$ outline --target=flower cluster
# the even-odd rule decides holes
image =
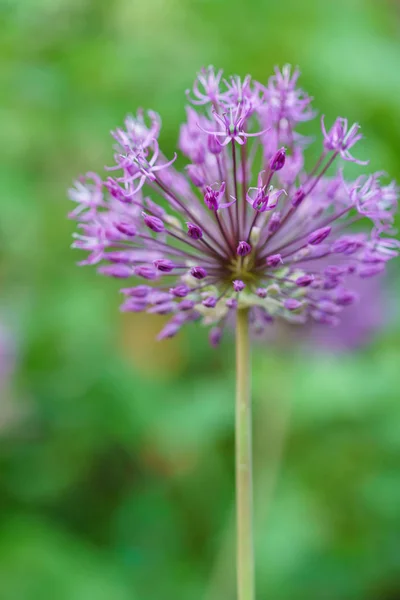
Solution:
[[[161,125],[160,117],[152,111],[127,117],[124,128],[115,130],[115,164],[106,168],[107,175],[104,179],[92,172],[79,179],[69,195],[78,205],[69,216],[80,222],[73,246],[88,251],[88,257],[80,264],[96,264],[100,274],[127,280],[143,280],[123,286],[122,310],[171,316],[159,335],[160,339],[174,336],[186,322],[198,320],[211,327],[210,340],[214,346],[220,340],[224,324],[237,309],[248,308],[252,327],[260,331],[278,317],[301,324],[309,320],[328,325],[336,325],[347,306],[359,302],[355,282],[381,273],[390,259],[398,254],[399,244],[392,236],[398,189],[395,183],[381,184],[382,173],[361,177],[352,182],[345,179],[341,168],[332,173],[331,166],[338,159],[365,165],[353,155],[355,145],[362,138],[357,123],[350,126],[345,118],[338,118],[329,129],[322,118],[323,143],[316,165],[307,172],[304,167],[304,157],[311,140],[297,132],[298,125],[315,117],[310,97],[296,85],[300,73],[285,66],[280,72],[278,68],[265,86],[249,77],[225,79],[211,67],[202,70],[187,95],[190,104],[186,109],[187,118],[180,131],[179,149],[189,162],[182,171],[175,167],[176,154],[171,160],[161,152],[158,141]],[[359,221],[366,227],[352,230],[351,225]]]

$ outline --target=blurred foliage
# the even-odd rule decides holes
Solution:
[[[397,0],[276,1],[174,0],[1,0],[1,151],[0,288],[1,318],[15,337],[17,372],[2,393],[0,412],[0,598],[18,600],[146,599],[225,600],[234,599],[233,360],[231,340],[226,339],[218,352],[209,349],[204,330],[193,327],[171,342],[153,342],[162,319],[118,314],[117,284],[96,276],[94,270],[76,268],[77,255],[68,249],[73,225],[67,221],[66,190],[78,173],[102,167],[111,157],[110,131],[139,106],[152,107],[163,115],[163,143],[172,152],[184,109],[184,92],[202,65],[212,63],[231,73],[248,73],[265,81],[275,64],[293,63],[302,66],[302,84],[316,99],[316,106],[331,119],[339,115],[361,122],[366,138],[362,150],[374,169],[384,169],[399,179],[400,113],[400,5]],[[255,346],[254,367],[257,573],[259,599],[294,600],[394,600],[400,597],[400,372],[399,324],[393,321],[366,349],[351,355],[326,356],[285,346]],[[392,271],[389,292],[397,304],[396,271]]]

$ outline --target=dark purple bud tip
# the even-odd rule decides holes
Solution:
[[[256,291],[257,296],[259,296],[261,298],[266,298],[267,294],[267,290],[263,288],[258,288]]]
[[[174,288],[170,288],[170,293],[174,295],[176,297],[186,297],[190,291],[190,287],[189,289],[186,285],[179,285]]]
[[[163,232],[164,230],[164,224],[162,220],[157,217],[147,215],[147,214],[143,212],[142,215],[144,218],[144,222],[146,226],[150,229],[155,232]]]
[[[241,280],[235,280],[234,279],[233,284],[234,291],[239,292],[243,290],[246,286],[244,282]]]
[[[283,147],[278,150],[270,160],[269,165],[270,169],[273,171],[277,171],[283,168],[284,164],[285,164],[286,152],[284,147]]]
[[[124,222],[117,222],[119,223],[115,223],[115,226],[118,231],[124,235],[131,237],[134,237],[136,234],[136,230],[134,226],[132,224]]]
[[[314,281],[314,277],[313,275],[305,274],[305,275],[298,277],[295,282],[297,286],[302,287],[308,287]]]
[[[252,249],[250,244],[245,241],[240,241],[237,247],[237,249],[236,251],[238,256],[245,256],[249,254],[250,254]]]
[[[289,298],[283,301],[283,303],[285,308],[290,311],[294,311],[300,308],[302,304],[299,300],[293,298]]]
[[[154,266],[160,271],[163,272],[168,273],[172,271],[176,266],[171,260],[165,259],[158,259],[153,261]]]
[[[311,245],[317,245],[323,242],[329,235],[331,231],[331,227],[330,226],[326,226],[315,231],[308,237],[308,243]]]
[[[293,196],[292,201],[292,206],[295,207],[299,206],[301,204],[305,197],[305,193],[303,189],[299,188],[300,189],[297,189]]]
[[[266,258],[266,262],[267,266],[271,267],[275,267],[279,265],[279,264],[283,264],[283,262],[281,254],[273,254],[275,255],[271,255]]]
[[[209,296],[208,298],[204,299],[202,303],[205,307],[209,308],[213,308],[215,307],[217,303],[217,299],[213,296]]]
[[[201,228],[194,224],[189,222],[187,222],[188,232],[188,236],[195,240],[198,240],[202,238],[203,234]]]
[[[215,327],[210,330],[209,337],[209,341],[211,346],[215,348],[219,345],[222,337],[222,328],[218,327]]]
[[[216,135],[210,134],[208,137],[207,144],[209,152],[215,155],[221,153],[222,149],[222,147]]]
[[[206,276],[207,278],[207,272],[204,268],[197,266],[196,267],[192,267],[190,270],[190,274],[197,279],[204,279]]]

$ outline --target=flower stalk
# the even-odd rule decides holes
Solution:
[[[254,560],[253,537],[253,502],[252,479],[252,430],[251,397],[250,347],[249,336],[248,309],[240,309],[237,313],[236,342],[236,406],[235,429],[236,457],[236,505],[237,527],[237,576],[238,600],[254,600]]]

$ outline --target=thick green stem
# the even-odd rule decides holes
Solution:
[[[248,309],[241,309],[237,311],[236,345],[236,422],[235,428],[236,444],[236,500],[237,522],[237,574],[238,600],[254,600],[254,574],[252,489],[252,425],[250,383],[251,376],[250,365],[250,348],[248,326]]]

